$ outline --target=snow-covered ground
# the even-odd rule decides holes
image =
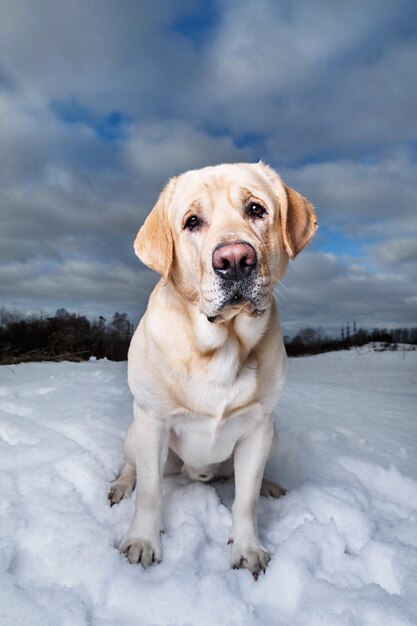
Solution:
[[[0,367],[0,626],[59,626],[222,625],[373,625],[377,626],[416,625],[417,616],[417,351],[375,352],[365,349],[291,360],[286,391],[275,415],[282,444],[278,458],[268,466],[267,475],[290,489],[279,501],[261,498],[259,509],[260,534],[273,556],[265,575],[255,582],[247,571],[229,570],[229,537],[233,486],[193,484],[180,476],[164,480],[164,562],[147,571],[129,564],[116,548],[133,515],[133,499],[110,508],[107,502],[108,486],[121,467],[123,434],[131,419],[131,401],[126,382],[126,364],[106,362],[26,364]]]

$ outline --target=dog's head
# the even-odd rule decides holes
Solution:
[[[161,194],[155,206],[137,235],[134,246],[136,253],[145,264],[173,282],[178,292],[186,299],[196,303],[209,320],[226,319],[244,308],[251,315],[259,315],[266,310],[272,298],[272,290],[286,270],[289,258],[293,259],[313,237],[317,226],[316,214],[310,203],[298,193],[285,185],[274,171],[263,163],[226,164],[189,171],[171,180]]]

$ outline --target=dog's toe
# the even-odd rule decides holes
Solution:
[[[108,499],[110,503],[110,506],[117,504],[124,498],[126,498],[130,496],[132,492],[131,486],[124,483],[119,483],[116,481],[112,484],[108,494]]]
[[[248,569],[252,574],[255,581],[257,580],[260,572],[264,572],[271,558],[269,553],[265,549],[258,546],[241,549],[234,544],[232,550],[231,564],[233,569],[242,569],[240,568]]]
[[[139,538],[126,538],[120,546],[120,551],[126,555],[130,563],[134,564],[136,563],[141,564],[145,569],[155,563],[159,563],[162,559],[162,551],[160,543],[156,541],[151,541]]]

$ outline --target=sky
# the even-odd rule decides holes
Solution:
[[[147,297],[159,276],[141,265],[133,251],[133,239],[168,178],[188,169],[225,162],[264,160],[278,171],[285,182],[306,196],[317,209],[320,226],[316,238],[290,266],[277,295],[284,331],[290,334],[307,325],[335,332],[348,320],[366,328],[416,325],[417,316],[417,3],[413,0],[171,0],[36,0],[0,0],[0,305],[26,312],[50,313],[61,307],[90,316],[111,316],[114,311],[126,311],[135,323],[146,307]]]

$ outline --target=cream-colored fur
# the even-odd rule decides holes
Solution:
[[[169,182],[136,238],[134,249],[143,262],[160,273],[162,278],[151,295],[148,308],[133,337],[129,352],[128,378],[134,401],[134,419],[126,438],[126,465],[120,477],[113,483],[109,496],[112,504],[132,493],[137,475],[136,510],[130,529],[120,547],[130,561],[147,566],[162,559],[161,481],[164,474],[182,472],[192,479],[206,481],[235,474],[235,496],[231,534],[231,565],[249,569],[255,577],[267,566],[270,556],[258,537],[256,522],[256,504],[260,492],[277,497],[284,492],[279,486],[263,480],[264,465],[277,444],[271,415],[285,382],[286,356],[272,291],[285,272],[288,263],[308,242],[316,230],[316,214],[307,200],[285,185],[274,171],[262,164],[226,164],[187,172]],[[225,282],[213,269],[213,252],[216,246],[244,241],[251,245],[257,254],[257,268],[248,279]],[[199,226],[193,230],[187,226],[190,216],[199,217]],[[265,211],[260,218],[251,212],[255,202]]]

